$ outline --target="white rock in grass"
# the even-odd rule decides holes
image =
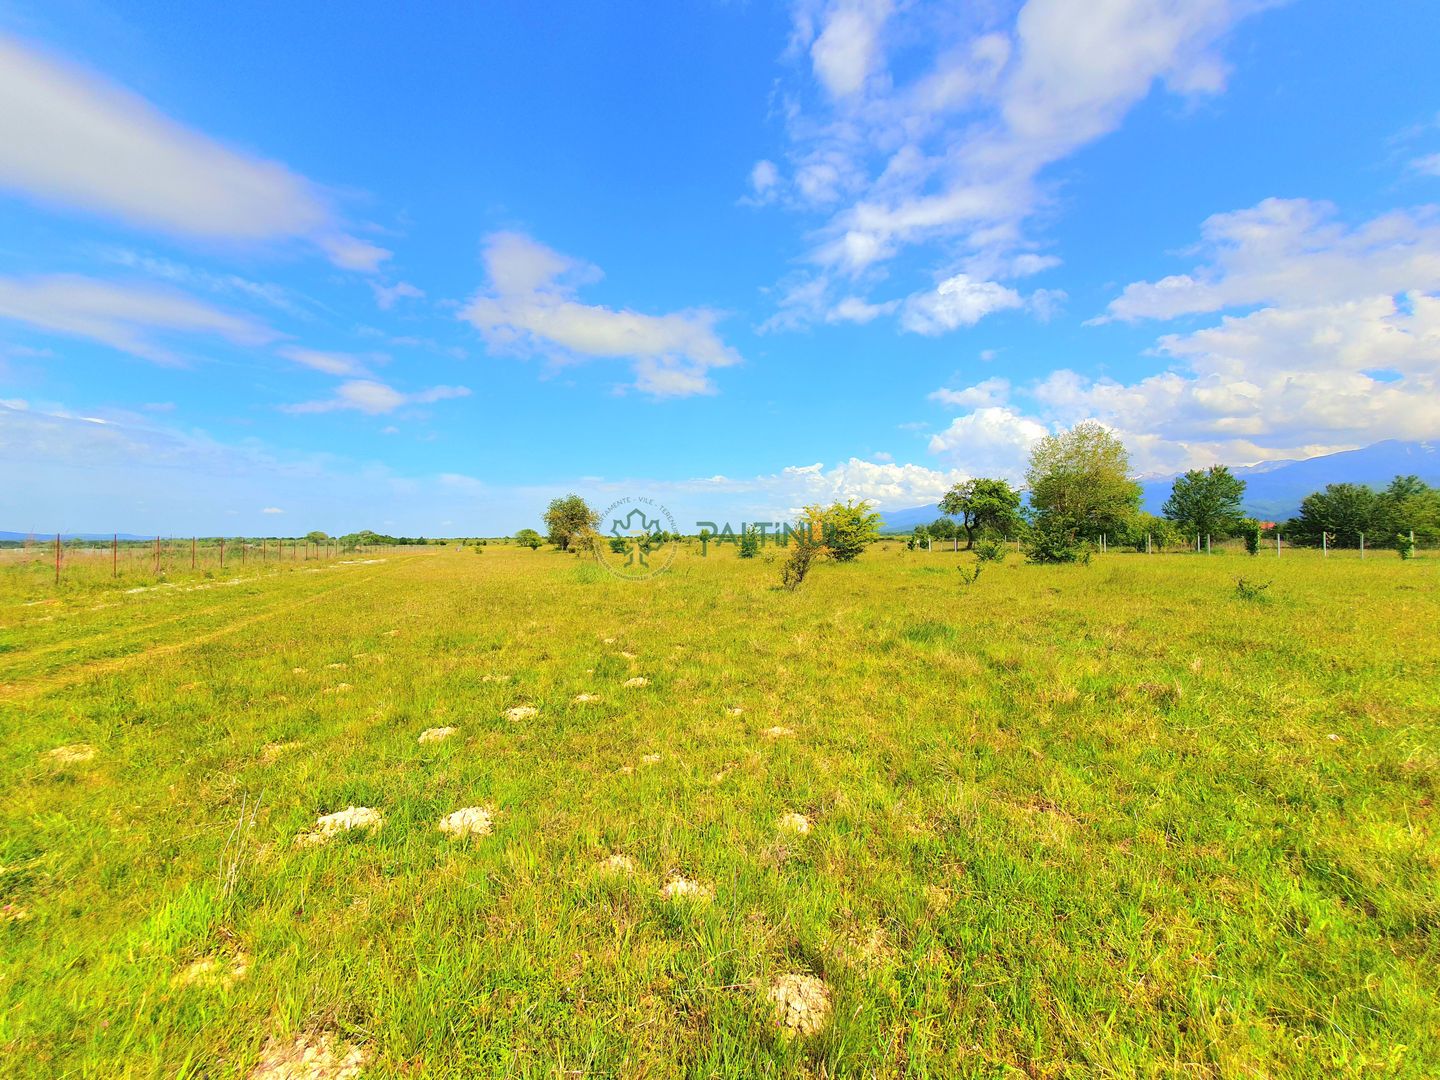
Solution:
[[[626,680],[622,685],[627,688],[638,688],[648,685],[648,678],[638,676]]]
[[[614,874],[627,874],[635,872],[635,863],[629,856],[621,853],[616,853],[609,856],[601,862],[600,867],[603,872]]]
[[[340,811],[318,817],[313,831],[296,836],[296,843],[304,845],[319,845],[327,843],[341,833],[356,829],[371,831],[378,829],[383,823],[383,814],[371,808],[352,806]]]
[[[521,721],[531,719],[538,715],[538,708],[531,706],[525,705],[511,708],[506,713],[507,718],[512,721]]]
[[[713,890],[697,881],[678,875],[672,875],[661,889],[661,896],[667,900],[690,900],[696,902],[709,902],[713,897]]]
[[[481,678],[482,683],[500,683],[508,681],[511,676],[502,674],[486,674]]]
[[[793,812],[784,813],[779,819],[778,824],[779,830],[793,832],[805,836],[811,832],[812,826],[808,818],[801,814]]]
[[[600,699],[599,695],[587,693],[580,693],[572,701],[576,704],[583,704],[598,703]]]
[[[621,650],[618,655],[627,660],[633,660],[637,658],[637,654]]]
[[[458,732],[459,728],[452,726],[428,728],[419,735],[417,742],[421,744],[437,743]]]
[[[189,964],[176,975],[174,982],[179,986],[199,986],[209,988],[221,987],[228,988],[244,978],[248,972],[250,961],[249,955],[242,951],[238,951],[227,959],[222,956],[202,957]]]
[[[47,756],[57,763],[64,764],[71,764],[80,763],[92,760],[99,753],[93,745],[78,743],[54,748],[47,752]]]
[[[770,988],[767,996],[774,1009],[775,1022],[784,1034],[806,1036],[814,1035],[823,1029],[828,1021],[831,1011],[830,993],[825,983],[815,976],[799,974],[781,975]]]
[[[282,1043],[272,1038],[265,1047],[262,1058],[250,1075],[249,1080],[359,1080],[367,1055],[363,1049],[340,1042],[328,1033],[299,1035],[293,1042]]]
[[[740,707],[730,707],[726,709],[727,715],[734,717],[738,717],[742,715],[744,710]]]
[[[327,668],[335,670],[341,670],[346,669],[348,665],[344,662],[337,662],[333,663],[327,664]]]
[[[480,807],[468,807],[453,812],[440,820],[438,827],[441,831],[453,837],[460,838],[471,836],[484,836],[489,834],[493,827],[493,817],[488,809]]]
[[[651,765],[660,763],[663,759],[661,753],[649,753],[642,756],[641,760],[642,764]]]
[[[351,684],[342,682],[330,687],[325,688],[321,693],[330,694],[334,694],[345,693],[352,689]]]
[[[769,738],[773,739],[794,736],[796,731],[788,727],[777,725],[763,730],[762,734]]]

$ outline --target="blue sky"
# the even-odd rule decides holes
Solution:
[[[968,475],[1021,475],[1029,446],[1045,433],[1093,417],[1122,433],[1141,472],[1308,456],[1381,440],[1440,436],[1440,139],[1439,8],[1421,0],[1365,5],[1327,0],[1040,0],[946,4],[873,0],[793,3],[395,5],[391,3],[193,5],[0,2],[0,529],[273,534],[370,528],[414,534],[501,534],[534,523],[548,498],[574,489],[600,508],[624,495],[658,498],[680,521],[781,518],[808,501],[866,497],[889,509],[923,504]]]

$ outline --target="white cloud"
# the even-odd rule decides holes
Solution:
[[[720,339],[713,328],[719,314],[705,309],[694,309],[656,316],[580,303],[575,297],[578,284],[597,279],[598,270],[554,251],[519,233],[496,233],[487,238],[484,259],[490,277],[489,288],[472,299],[459,316],[477,328],[491,347],[540,354],[561,361],[590,357],[630,359],[635,373],[635,388],[657,397],[715,393],[708,371],[740,362],[740,355]]]
[[[1335,220],[1336,208],[1327,202],[1272,198],[1248,209],[1213,215],[1202,224],[1200,252],[1206,261],[1188,273],[1128,285],[1100,320],[1170,319],[1180,315],[1215,312],[1225,308],[1257,304],[1300,305],[1345,301],[1360,296],[1440,289],[1440,210],[1430,207],[1386,213],[1352,229]]]
[[[778,169],[772,161],[762,159],[756,163],[749,176],[753,199],[759,202],[767,202],[780,180]]]
[[[1225,69],[1214,50],[1231,26],[1272,0],[1027,0],[1011,27],[997,28],[988,11],[963,12],[948,2],[906,4],[903,19],[889,20],[889,4],[799,1],[795,8],[791,55],[809,51],[815,81],[825,93],[817,98],[806,84],[783,87],[781,105],[790,146],[783,168],[777,166],[766,196],[807,212],[830,210],[830,220],[813,234],[810,254],[827,295],[835,278],[856,278],[911,245],[942,242],[965,257],[958,268],[975,281],[1032,275],[1055,264],[1055,257],[1034,252],[1023,236],[1024,223],[1049,198],[1042,179],[1045,169],[1113,130],[1158,83],[1181,95],[1214,94],[1223,89]],[[803,309],[791,308],[776,325],[804,325]],[[1055,306],[1049,294],[1035,308],[1042,317]],[[812,319],[830,308],[822,299]]]
[[[399,282],[393,286],[385,286],[377,282],[371,281],[370,285],[375,297],[377,305],[381,310],[391,310],[399,299],[406,298],[419,299],[425,296],[424,291],[415,286],[403,281]]]
[[[953,406],[975,409],[1003,405],[1008,402],[1011,390],[1010,380],[1000,377],[991,377],[962,390],[943,388],[932,392],[929,396],[930,400]]]
[[[1016,291],[992,281],[977,281],[962,273],[942,281],[934,291],[914,295],[907,300],[900,320],[902,328],[908,331],[932,336],[961,327],[973,326],[987,315],[997,311],[1022,307],[1025,302]]]
[[[280,355],[313,370],[336,376],[360,376],[368,373],[368,366],[364,358],[349,353],[322,351],[296,346],[284,346],[276,350]]]
[[[280,164],[240,153],[169,118],[145,100],[100,77],[54,59],[12,37],[0,33],[0,185],[42,202],[87,211],[175,236],[249,243],[302,238],[322,248],[338,266],[371,271],[389,253],[347,235],[317,185]]]
[[[993,476],[1016,480],[1024,475],[1030,449],[1050,431],[1034,418],[1024,416],[1005,406],[988,406],[954,419],[947,429],[932,436],[929,443],[930,452],[974,475]]]
[[[836,99],[849,97],[862,89],[877,61],[878,35],[891,10],[889,3],[882,0],[843,0],[830,6],[825,14],[823,28],[811,46],[810,53],[816,77]]]
[[[272,515],[277,515],[285,513],[283,509],[275,507],[266,507],[261,510],[261,514]]]
[[[865,324],[882,315],[891,313],[898,308],[900,301],[892,301],[881,303],[871,303],[854,296],[849,296],[838,302],[825,316],[827,322],[848,322]]]
[[[404,406],[435,403],[439,401],[469,396],[472,391],[462,386],[439,386],[415,393],[404,393],[373,379],[348,380],[339,386],[333,398],[282,406],[282,410],[294,414],[310,414],[353,409],[369,415],[387,414]]]
[[[11,319],[44,331],[91,340],[155,362],[176,363],[180,358],[175,352],[153,340],[156,335],[216,335],[238,345],[261,345],[278,337],[273,330],[245,316],[225,312],[176,291],[146,286],[126,286],[72,274],[29,278],[0,278],[0,319]]]
[[[1411,168],[1415,171],[1429,176],[1440,177],[1440,153],[1435,153],[1417,158],[1411,162]]]
[[[1068,425],[1093,417],[1122,433],[1142,471],[1163,472],[1221,461],[1236,464],[1301,456],[1364,445],[1386,438],[1431,439],[1440,436],[1440,223],[1440,210],[1396,210],[1350,228],[1336,221],[1334,208],[1321,202],[1269,199],[1252,208],[1213,216],[1202,225],[1201,264],[1189,273],[1128,285],[1100,321],[1154,319],[1221,313],[1213,324],[1162,335],[1153,351],[1172,360],[1173,368],[1129,383],[1062,370],[1011,394],[1030,398],[1035,423]]]

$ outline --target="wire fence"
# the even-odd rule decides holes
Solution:
[[[389,546],[343,544],[337,540],[314,541],[304,538],[191,538],[159,537],[145,540],[121,539],[117,533],[107,540],[67,538],[58,533],[52,537],[27,539],[0,547],[0,565],[35,572],[43,570],[58,585],[74,575],[91,580],[109,578],[117,581],[135,578],[162,579],[178,574],[210,575],[222,571],[237,571],[245,568],[310,563],[332,563],[343,558],[370,555]]]

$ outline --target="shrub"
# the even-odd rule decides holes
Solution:
[[[1039,564],[1079,563],[1089,564],[1091,552],[1089,543],[1079,538],[1075,529],[1067,527],[1064,523],[1046,515],[1041,515],[1029,531],[1024,543],[1025,554],[1028,561]]]
[[[1261,531],[1258,524],[1247,529],[1245,533],[1245,548],[1248,554],[1252,556],[1258,556],[1261,542]]]
[[[970,569],[963,566],[957,567],[962,584],[969,586],[973,585],[978,579],[983,568],[982,564],[978,563]]]
[[[995,537],[989,537],[976,541],[975,550],[979,562],[984,563],[992,562],[999,563],[1003,562],[1009,552],[1004,541]]]
[[[1236,579],[1235,592],[1236,597],[1243,600],[1257,602],[1265,600],[1265,591],[1271,586],[1271,581],[1259,582],[1254,582],[1242,577]]]
[[[1401,559],[1409,559],[1413,557],[1415,544],[1413,537],[1407,533],[1397,534],[1396,541],[1396,545],[1398,553]]]
[[[807,537],[798,539],[781,569],[781,584],[788,591],[795,591],[806,577],[813,561],[822,549],[813,539]]]
[[[863,501],[859,503],[835,503],[826,510],[820,512],[825,545],[831,558],[838,562],[847,562],[856,559],[868,545],[879,539],[878,527],[881,519],[879,514],[871,512],[869,503]]]
[[[628,554],[629,548],[629,540],[618,537],[612,537],[609,541],[609,548],[612,553],[622,555]]]
[[[744,559],[754,558],[759,552],[760,544],[758,532],[752,528],[746,528],[742,533],[739,539],[738,552],[738,557]]]

